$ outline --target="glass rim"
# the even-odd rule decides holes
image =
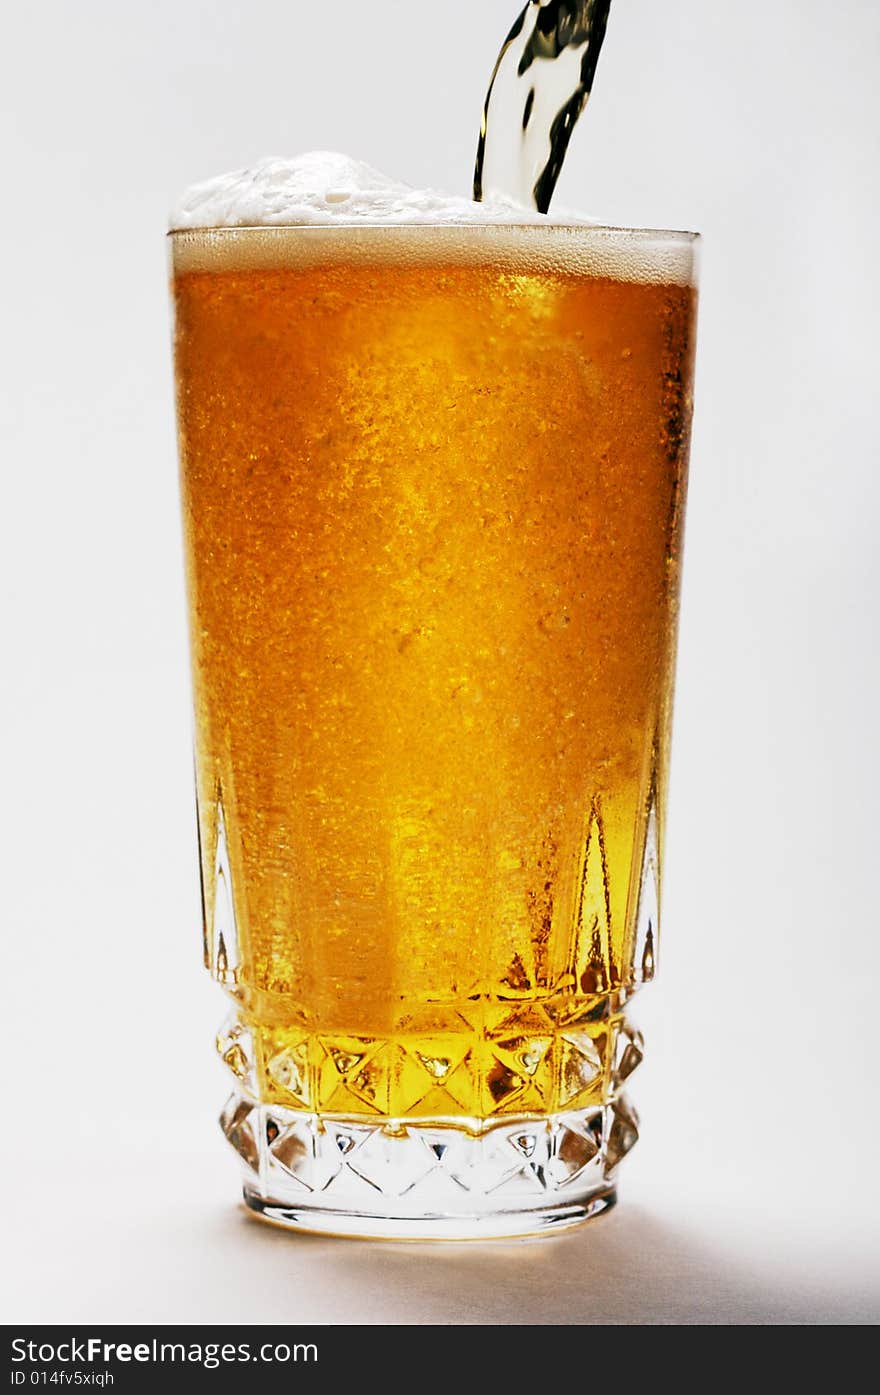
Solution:
[[[169,239],[208,236],[239,236],[243,234],[280,234],[301,233],[313,235],[349,235],[361,232],[399,234],[428,233],[432,235],[447,233],[462,235],[501,233],[517,235],[553,234],[599,236],[642,241],[657,240],[683,245],[694,245],[703,241],[703,235],[696,231],[607,224],[555,221],[549,218],[546,222],[530,221],[493,222],[378,222],[364,221],[315,223],[227,224],[168,228],[165,235]]]

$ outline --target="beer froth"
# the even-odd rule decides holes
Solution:
[[[172,215],[171,229],[250,226],[427,225],[463,225],[537,221],[537,215],[501,194],[480,202],[430,189],[418,189],[381,173],[369,165],[337,152],[315,151],[292,158],[266,157],[246,169],[223,174],[187,188]]]
[[[512,275],[552,270],[561,275],[609,276],[619,280],[681,285],[694,284],[694,241],[677,234],[605,227],[570,213],[550,218],[496,196],[481,203],[433,190],[417,190],[343,154],[313,151],[291,159],[265,158],[246,170],[228,173],[191,187],[182,197],[172,217],[175,271],[215,271],[304,267],[341,260],[347,264],[466,265],[491,263]]]

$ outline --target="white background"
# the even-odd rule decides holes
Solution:
[[[877,678],[878,73],[880,10],[873,0],[615,1],[593,99],[573,142],[558,201],[612,221],[700,229],[706,238],[661,972],[640,1008],[649,1054],[633,1085],[644,1137],[624,1170],[621,1206],[605,1220],[555,1241],[425,1249],[289,1237],[247,1221],[236,1205],[238,1168],[213,1123],[226,1087],[210,1043],[225,1005],[202,971],[163,231],[168,207],[186,183],[266,154],[342,148],[412,182],[468,191],[482,92],[518,0],[326,0],[153,0],[150,5],[45,0],[14,8],[1,61],[3,225],[2,798],[5,1126],[8,1321],[350,1320],[367,1322],[864,1321],[880,1317],[880,1226],[877,1214]]]

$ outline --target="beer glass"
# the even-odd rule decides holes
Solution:
[[[217,1042],[233,1088],[221,1125],[243,1166],[245,1203],[266,1218],[294,1227],[340,1234],[461,1238],[549,1231],[598,1213],[614,1201],[617,1166],[637,1139],[638,1120],[625,1092],[643,1048],[626,1010],[655,967],[696,312],[695,239],[691,234],[535,223],[529,225],[221,228],[171,234],[180,456],[194,692],[196,776],[206,963],[232,1008]]]

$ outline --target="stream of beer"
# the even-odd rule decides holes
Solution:
[[[474,198],[480,202],[485,195],[503,194],[520,204],[547,213],[575,125],[591,94],[612,0],[530,0],[511,28],[494,67],[483,109],[474,175]]]

